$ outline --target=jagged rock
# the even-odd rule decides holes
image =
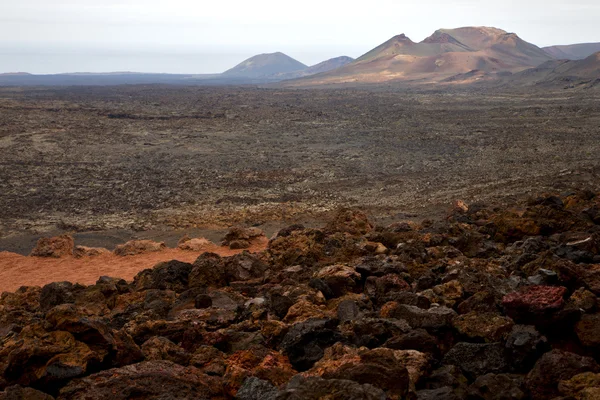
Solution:
[[[586,372],[581,374],[576,375],[569,379],[560,381],[558,385],[558,390],[561,395],[571,398],[580,399],[593,399],[599,397],[593,397],[600,394],[600,374],[590,372]]]
[[[511,319],[495,313],[486,313],[470,312],[470,313],[457,316],[453,321],[453,325],[460,335],[469,339],[484,340],[487,342],[496,342],[500,341],[506,337],[514,324]]]
[[[518,375],[504,374],[487,374],[477,378],[474,383],[469,386],[467,394],[467,399],[472,400],[521,400],[526,399],[526,394],[523,389],[523,377]]]
[[[284,322],[293,324],[306,321],[312,319],[327,318],[327,313],[323,308],[316,305],[306,300],[300,300],[289,308],[287,313],[283,320]]]
[[[194,304],[195,308],[202,309],[208,308],[212,306],[212,297],[206,294],[200,294],[196,296],[194,300]]]
[[[244,281],[257,278],[265,278],[268,272],[271,268],[264,262],[255,255],[244,251],[245,252],[224,259],[224,267],[226,276],[225,278],[227,282],[240,281]]]
[[[446,307],[433,307],[427,310],[424,310],[418,307],[391,302],[383,306],[380,313],[383,318],[394,318],[406,320],[412,328],[437,329],[451,326],[452,319],[457,315],[455,311]]]
[[[551,399],[559,394],[558,389],[559,381],[568,380],[577,375],[586,372],[598,372],[600,368],[593,358],[585,357],[572,353],[559,350],[552,350],[541,357],[526,377],[526,386],[530,393],[532,399],[537,400]]]
[[[437,390],[445,388],[451,388],[453,394],[458,394],[460,398],[464,398],[466,395],[466,390],[468,385],[468,381],[459,368],[453,365],[445,365],[433,371],[429,376],[425,378],[422,385],[425,389],[432,390]]]
[[[208,399],[223,395],[223,389],[221,379],[204,374],[194,367],[184,367],[168,361],[146,361],[140,363],[96,373],[84,378],[74,380],[61,390],[58,399],[63,400],[74,400],[84,398],[88,400],[147,398],[163,398],[167,395],[169,399]]]
[[[547,343],[547,339],[543,336],[531,325],[514,325],[507,338],[505,346],[507,351],[507,355],[516,369],[523,372],[529,371],[535,362],[543,353],[546,349]]]
[[[249,248],[252,242],[260,238],[265,238],[264,232],[258,228],[254,227],[248,228],[236,227],[232,227],[225,236],[222,241],[222,246],[228,246],[232,249],[244,249]]]
[[[0,400],[53,400],[55,398],[43,392],[30,388],[26,387],[24,388],[18,385],[17,385],[6,388],[3,392],[0,392]]]
[[[276,398],[278,400],[321,400],[326,398],[352,400],[386,400],[386,396],[384,391],[369,384],[361,384],[350,380],[340,379],[324,379],[316,377],[305,378],[297,374],[290,382],[287,386]]]
[[[275,400],[277,395],[279,392],[272,384],[267,381],[259,379],[255,377],[249,377],[243,381],[243,384],[237,392],[235,398],[237,400]]]
[[[361,277],[353,268],[345,265],[330,265],[332,266],[324,267],[315,274],[315,278],[322,280],[330,289],[334,297],[339,297],[349,292],[354,291]]]
[[[580,321],[575,325],[575,331],[579,340],[584,346],[598,348],[600,347],[600,314],[595,314],[591,315],[587,314],[582,316]]]
[[[458,304],[457,310],[459,314],[466,314],[474,311],[479,312],[495,312],[500,311],[496,305],[495,296],[490,292],[486,291],[482,291],[474,294],[470,297]]]
[[[149,240],[132,240],[121,245],[117,245],[113,253],[118,256],[127,256],[150,253],[151,252],[156,252],[164,250],[166,246],[164,242],[156,242]]]
[[[410,326],[404,321],[391,318],[387,319],[381,318],[361,318],[352,321],[348,321],[340,325],[340,330],[349,342],[353,343],[357,346],[364,346],[370,348],[380,347],[389,339],[410,331]]]
[[[90,257],[94,257],[111,254],[110,250],[103,248],[93,247],[79,246],[75,246],[73,252],[73,256],[77,258]]]
[[[296,373],[292,368],[288,359],[280,353],[262,348],[258,348],[254,350],[244,350],[236,352],[228,357],[226,361],[227,367],[223,377],[226,389],[233,396],[239,389],[246,378],[250,376],[254,376],[267,381],[273,385],[278,386],[288,382]]]
[[[139,290],[155,289],[168,290],[172,290],[180,293],[188,289],[189,276],[195,265],[175,260],[166,262],[162,262],[156,265],[151,269],[147,269],[138,273],[134,279],[133,285]]]
[[[185,350],[168,339],[163,337],[154,337],[147,340],[141,347],[142,352],[146,361],[165,360],[173,362],[182,365],[188,365],[192,355],[186,352]]]
[[[74,285],[69,282],[53,282],[43,287],[40,294],[40,304],[43,311],[48,310],[57,305],[68,303],[75,303],[75,294],[83,288],[82,286]]]
[[[325,230],[328,233],[333,233],[340,232],[358,236],[359,235],[365,235],[373,230],[373,226],[364,212],[353,209],[340,209],[335,215],[331,221],[326,225]]]
[[[389,349],[380,348],[371,350],[354,349],[338,343],[326,350],[323,358],[303,375],[308,376],[317,376],[327,379],[348,379],[362,384],[370,383],[394,396],[403,396],[407,393],[411,376],[408,369],[409,365],[413,373],[413,379],[417,380],[426,368],[418,358],[421,353],[415,354],[407,354]],[[395,353],[403,353],[398,355]]]
[[[357,319],[360,314],[360,311],[355,301],[349,300],[344,300],[338,305],[337,312],[337,316],[340,322],[351,321]]]
[[[537,325],[547,325],[551,323],[556,312],[562,309],[565,303],[564,297],[567,291],[566,287],[540,286],[528,286],[517,292],[511,293],[505,296],[502,301],[503,306],[507,315],[518,323],[527,323]]]
[[[325,349],[341,339],[341,335],[334,329],[335,325],[333,321],[326,319],[317,319],[298,323],[292,326],[289,331],[282,340],[281,347],[295,369],[300,372],[305,371],[312,367],[314,363],[323,357]]]
[[[387,274],[380,277],[372,276],[368,277],[365,283],[365,293],[372,299],[379,304],[383,304],[391,299],[398,292],[406,292],[411,290],[410,285],[396,274]]]
[[[291,229],[285,229],[279,232],[277,236],[269,242],[268,248],[268,252],[272,259],[274,265],[288,266],[299,265],[305,265],[312,266],[323,257],[323,252],[325,235],[322,231],[314,229],[295,228]]]
[[[445,386],[447,387],[443,387],[435,389],[428,389],[420,390],[416,392],[416,399],[419,400],[461,400],[463,397],[456,394],[454,389],[451,387]]]
[[[395,336],[386,341],[383,347],[399,350],[416,350],[420,352],[436,355],[439,353],[439,345],[436,337],[431,335],[425,329],[416,329],[409,332],[396,336]]]
[[[74,248],[74,241],[72,236],[68,235],[62,235],[57,237],[45,238],[40,238],[35,247],[30,254],[30,256],[39,257],[45,257],[58,258],[66,256],[72,256]]]
[[[467,377],[473,378],[489,373],[497,373],[508,372],[511,367],[504,353],[504,345],[501,343],[489,343],[483,344],[459,342],[444,356],[443,363],[450,364],[458,366],[464,372]]]
[[[223,286],[227,283],[223,259],[218,255],[214,253],[202,253],[195,261],[188,277],[189,287],[205,287],[209,286],[214,287],[219,287]]]

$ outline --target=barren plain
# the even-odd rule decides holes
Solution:
[[[592,90],[489,91],[468,89],[420,90],[383,87],[364,89],[298,90],[246,87],[176,87],[153,85],[103,87],[0,88],[0,249],[27,254],[39,236],[74,231],[80,243],[109,247],[131,237],[165,238],[182,236],[183,232],[209,233],[236,224],[262,227],[268,234],[291,222],[317,223],[339,206],[357,206],[369,212],[376,221],[399,220],[438,213],[458,198],[470,203],[482,201],[502,201],[547,191],[558,192],[576,187],[597,187],[600,170],[600,92]]]

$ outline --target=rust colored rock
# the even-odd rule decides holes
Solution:
[[[239,227],[231,227],[228,232],[223,239],[221,244],[224,246],[228,246],[232,249],[242,249],[249,248],[252,243],[258,239],[265,238],[265,234],[261,229],[254,227],[247,228]]]
[[[600,373],[585,372],[574,376],[570,379],[561,381],[558,385],[558,390],[561,395],[579,400],[590,399],[595,399],[600,393]]]
[[[453,325],[460,335],[470,339],[482,339],[488,342],[498,342],[505,338],[509,333],[513,327],[514,323],[511,319],[495,313],[486,313],[470,312],[470,313],[458,316],[453,321]]]
[[[149,240],[133,240],[125,243],[116,247],[113,253],[118,256],[126,256],[149,253],[152,252],[157,252],[165,249],[166,247],[165,242],[157,242]]]
[[[79,246],[75,246],[73,253],[74,257],[78,258],[89,257],[98,257],[96,256],[111,254],[110,250],[103,248],[93,247]]]
[[[542,286],[529,286],[517,292],[513,292],[503,297],[502,304],[506,313],[510,317],[516,322],[521,323],[547,324],[551,321],[553,314],[560,310],[564,306],[565,302],[564,297],[567,291],[566,287]]]
[[[349,209],[340,209],[335,215],[331,221],[326,225],[325,230],[328,233],[346,233],[353,236],[364,235],[372,231],[373,230],[373,226],[364,212],[354,209]]]
[[[167,360],[184,366],[188,365],[192,355],[186,352],[185,350],[168,339],[163,337],[154,337],[147,340],[141,347],[144,357],[146,361],[161,360]]]
[[[73,255],[74,247],[74,241],[72,236],[68,235],[62,235],[57,237],[45,238],[40,238],[35,247],[30,254],[30,256],[39,257],[46,257],[59,258]]]
[[[306,321],[310,319],[315,319],[324,318],[328,316],[328,314],[325,309],[314,304],[306,300],[300,300],[289,308],[287,313],[283,321],[284,322],[289,324],[293,324]]]
[[[166,398],[180,400],[195,398],[218,398],[223,395],[223,386],[220,378],[208,376],[195,367],[184,367],[168,361],[146,361],[121,368],[106,370],[71,382],[60,391],[59,399],[66,400],[73,400],[85,398],[87,400],[103,400],[107,399],[120,400],[135,398]]]
[[[583,345],[587,347],[600,348],[600,314],[595,314],[591,315],[587,314],[582,316],[580,321],[576,324],[575,331],[579,340]]]
[[[335,264],[321,269],[315,274],[315,278],[322,280],[329,288],[332,291],[333,297],[339,297],[347,293],[354,291],[357,286],[361,276],[355,269],[349,266],[339,264]]]

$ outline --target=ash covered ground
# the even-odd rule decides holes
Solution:
[[[264,225],[319,220],[339,206],[357,206],[369,212],[377,220],[410,218],[447,209],[449,202],[461,198],[469,203],[522,197],[534,193],[594,185],[599,176],[600,122],[599,92],[578,91],[488,92],[483,90],[423,91],[394,89],[286,90],[279,89],[146,86],[37,88],[0,88],[0,211],[1,249],[14,250],[14,237],[35,237],[57,231],[165,231],[189,228],[222,228],[233,224]]]

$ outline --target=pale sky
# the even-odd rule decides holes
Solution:
[[[438,29],[466,26],[491,26],[517,33],[521,38],[540,46],[600,41],[600,0],[507,0],[492,2],[469,0],[410,0],[372,0],[368,1],[334,0],[305,0],[293,2],[278,0],[169,0],[0,0],[0,72],[26,71],[36,73],[129,71],[187,73],[219,73],[255,54],[281,51],[309,65],[340,55],[357,57],[397,34],[404,33],[415,41],[420,41]]]

